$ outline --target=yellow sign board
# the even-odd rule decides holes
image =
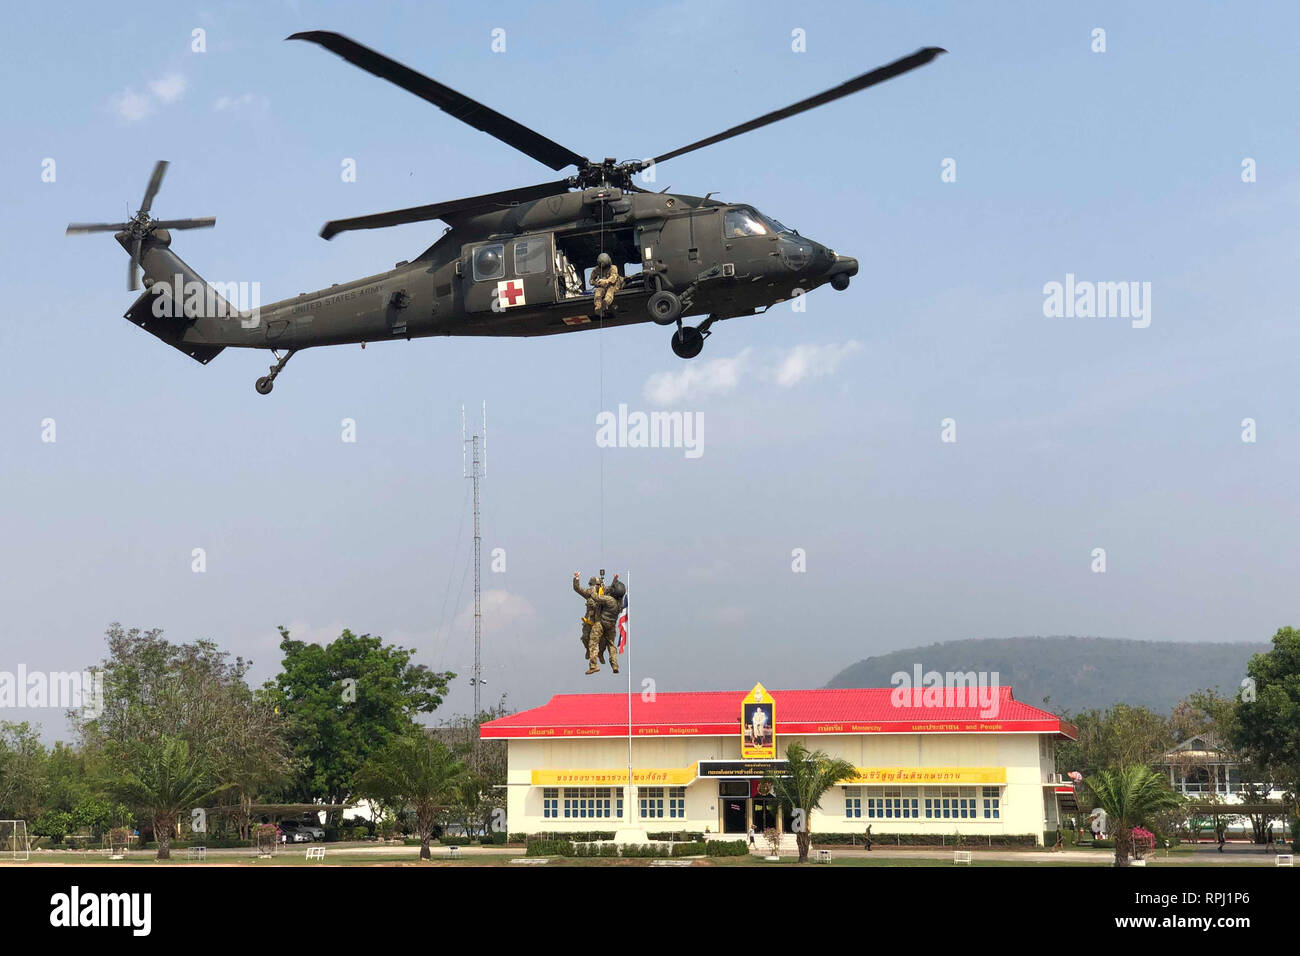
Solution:
[[[531,782],[533,786],[614,786],[627,785],[629,772],[624,768],[618,769],[531,770]],[[683,768],[658,768],[634,769],[632,773],[633,784],[637,786],[686,786],[696,778],[696,765]]]
[[[853,778],[844,780],[842,784],[852,785],[867,784],[934,785],[938,784],[969,785],[980,784],[989,785],[1006,783],[1006,767],[857,767],[857,773]]]
[[[775,722],[775,705],[770,693],[758,682],[742,702],[741,725],[741,759],[776,759]]]

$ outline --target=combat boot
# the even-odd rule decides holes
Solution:
[[[585,673],[589,675],[593,674],[599,671],[599,666],[594,662],[592,662],[589,667],[589,668]]]

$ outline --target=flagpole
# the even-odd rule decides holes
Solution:
[[[630,601],[626,624],[627,641],[625,666],[627,671],[628,737],[628,783],[627,798],[625,802],[627,810],[624,820],[624,827],[631,827],[633,794],[632,733],[632,679],[630,661],[631,653],[630,630]],[[629,586],[630,574],[624,579],[625,595],[625,602],[630,596],[630,590]]]

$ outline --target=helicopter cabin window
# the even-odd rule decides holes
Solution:
[[[514,241],[514,258],[515,274],[519,276],[542,274],[547,271],[547,262],[549,254],[549,243],[548,239],[540,237],[527,238]]]
[[[504,244],[496,243],[481,246],[474,251],[473,258],[473,274],[475,281],[499,279],[504,277]]]
[[[767,235],[769,231],[761,219],[753,210],[742,208],[732,208],[727,210],[725,218],[725,234],[727,238],[736,238]]]

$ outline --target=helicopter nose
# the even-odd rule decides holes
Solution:
[[[827,271],[827,276],[833,288],[839,291],[847,289],[850,283],[850,279],[858,273],[859,265],[857,259],[847,256],[833,255],[830,266]]]

